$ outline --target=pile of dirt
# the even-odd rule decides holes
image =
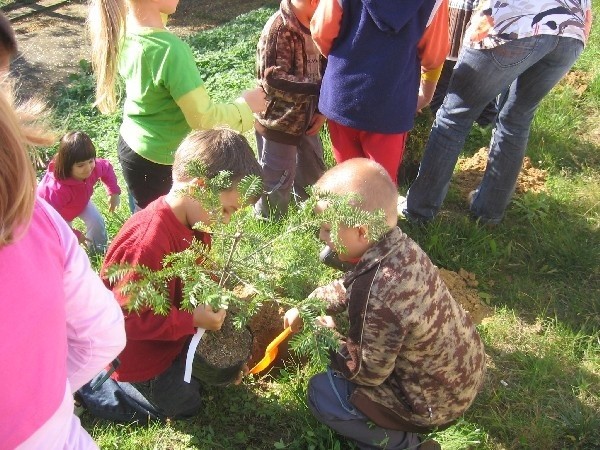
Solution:
[[[283,330],[283,316],[286,311],[275,301],[264,303],[249,321],[248,326],[253,336],[253,341],[250,358],[248,365],[250,368],[263,358],[266,348]],[[249,301],[254,294],[253,289],[249,287],[240,285],[235,287],[233,291],[237,297],[243,300]],[[287,340],[279,345],[278,357],[273,365],[278,366],[289,356]]]
[[[488,147],[482,147],[472,156],[468,158],[459,158],[457,165],[459,169],[453,176],[453,184],[458,190],[462,198],[467,198],[468,194],[478,186],[483,176],[487,164],[488,152]],[[517,181],[516,193],[521,194],[525,192],[540,192],[545,190],[545,185],[547,177],[547,171],[533,167],[529,157],[525,157],[522,168]]]
[[[486,317],[490,317],[493,313],[492,309],[481,301],[476,287],[480,284],[476,279],[475,274],[469,272],[461,268],[458,273],[441,268],[439,268],[440,274],[454,299],[465,309],[475,324],[480,324]]]
[[[592,81],[592,74],[590,73],[579,70],[571,70],[561,81],[557,87],[559,89],[567,86],[571,88],[576,92],[579,97],[581,97],[588,87]]]

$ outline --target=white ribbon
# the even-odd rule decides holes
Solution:
[[[194,357],[198,346],[202,337],[206,330],[203,328],[198,328],[196,333],[193,337],[190,343],[187,354],[186,359],[186,363],[184,377],[184,382],[190,383],[191,379],[191,375]]]

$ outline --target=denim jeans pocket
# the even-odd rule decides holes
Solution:
[[[355,408],[350,401],[350,397],[352,393],[353,389],[352,385],[339,373],[328,368],[327,374],[332,390],[337,398],[341,407],[348,413],[358,418],[360,417],[364,417],[362,413]]]
[[[539,37],[537,36],[526,38],[513,40],[489,50],[490,55],[499,68],[505,68],[518,65],[527,59],[534,51],[538,43]]]

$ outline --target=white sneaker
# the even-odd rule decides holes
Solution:
[[[407,205],[407,201],[406,197],[400,195],[398,196],[397,207],[397,212],[398,216],[404,218],[404,212],[403,212]]]
[[[472,205],[474,200],[475,195],[477,194],[477,190],[472,190],[474,191],[470,191],[467,198],[469,209]]]

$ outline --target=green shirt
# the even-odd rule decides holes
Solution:
[[[120,132],[126,142],[134,151],[150,161],[162,164],[172,164],[175,151],[182,140],[191,129],[176,101],[185,94],[197,88],[203,84],[192,53],[188,45],[172,33],[161,29],[143,28],[127,32],[119,57],[119,73],[124,79],[126,96],[124,104],[124,116]]]

